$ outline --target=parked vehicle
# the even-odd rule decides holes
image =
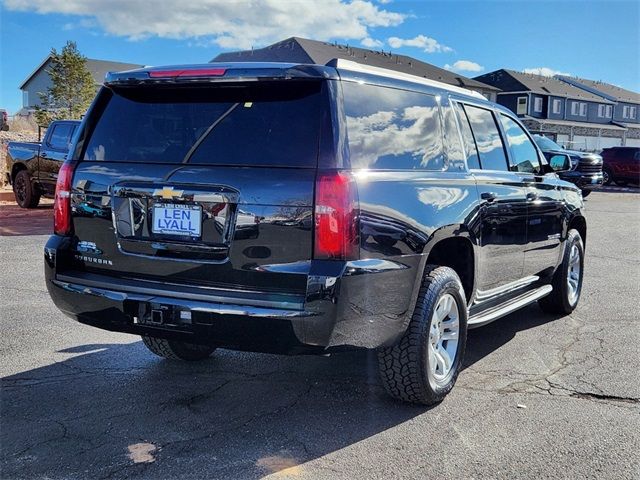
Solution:
[[[468,328],[481,326],[537,301],[544,311],[567,314],[576,307],[581,293],[586,225],[580,191],[553,173],[571,168],[569,156],[561,152],[547,161],[513,113],[470,91],[386,70],[335,59],[327,65],[242,63],[149,68],[109,75],[78,132],[71,154],[59,173],[55,204],[55,233],[45,246],[46,285],[56,306],[75,320],[107,330],[137,334],[154,354],[173,359],[201,360],[218,348],[284,353],[328,353],[356,348],[377,349],[382,382],[392,397],[425,405],[440,401],[451,390],[462,367]],[[111,215],[74,214],[74,207],[88,202],[110,210]]]
[[[571,156],[572,168],[568,171],[559,173],[560,178],[573,183],[581,189],[583,197],[587,196],[591,193],[592,189],[603,185],[603,161],[601,156],[593,153],[565,149],[546,136],[534,135],[534,140],[547,159],[559,153],[565,153]]]
[[[73,120],[53,121],[47,129],[44,139],[40,142],[9,142],[7,148],[8,161],[6,176],[12,186],[17,204],[23,208],[36,208],[42,196],[53,198],[59,169],[68,155],[71,140],[80,122]]]
[[[608,185],[614,182],[621,186],[625,186],[630,183],[636,185],[640,184],[640,147],[611,147],[603,150],[601,154],[603,158],[603,166],[604,184]]]
[[[0,131],[8,131],[9,129],[8,118],[8,114],[6,110],[4,109],[0,109]]]

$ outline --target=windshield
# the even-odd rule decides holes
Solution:
[[[536,143],[543,151],[554,150],[562,150],[563,148],[552,140],[546,137],[538,135],[534,135],[534,139]]]
[[[242,86],[172,87],[129,87],[104,90],[102,106],[97,112],[97,123],[90,135],[82,158],[86,161],[145,162],[229,165],[316,166],[322,106],[321,82],[307,81]]]

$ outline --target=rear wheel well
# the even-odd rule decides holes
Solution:
[[[474,258],[473,247],[471,243],[468,239],[460,237],[454,237],[441,240],[434,245],[429,254],[426,263],[429,264],[448,267],[453,269],[459,276],[465,291],[466,300],[469,301],[473,292],[474,280]]]
[[[12,185],[15,180],[15,178],[19,172],[23,170],[27,170],[26,166],[20,163],[17,163],[13,165],[11,172],[11,177]]]
[[[582,239],[584,245],[586,245],[587,226],[585,218],[582,216],[576,216],[569,222],[568,230],[574,229],[578,231]]]

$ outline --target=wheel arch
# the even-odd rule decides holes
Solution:
[[[568,224],[568,231],[572,229],[576,229],[580,234],[584,245],[586,246],[587,234],[587,225],[585,217],[581,214],[577,214],[571,218]]]
[[[459,276],[464,289],[466,300],[470,301],[475,291],[477,274],[477,260],[476,249],[478,244],[474,235],[463,225],[449,225],[436,230],[429,240],[424,250],[424,266],[431,264],[452,268]],[[423,269],[421,277],[425,274]]]

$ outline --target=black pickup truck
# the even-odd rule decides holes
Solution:
[[[580,301],[587,227],[579,188],[558,178],[556,173],[571,168],[569,156],[561,152],[547,160],[516,116],[474,92],[417,77],[336,59],[327,65],[252,63],[159,67],[110,74],[86,116],[57,180],[53,232],[44,250],[46,285],[57,307],[76,321],[108,330],[138,334],[153,353],[170,359],[204,360],[218,348],[294,354],[324,354],[357,348],[376,349],[382,382],[392,397],[426,405],[442,400],[454,384],[462,367],[468,328],[482,326],[536,301],[546,311],[568,315]]]
[[[59,169],[67,157],[72,138],[80,122],[75,120],[53,121],[47,129],[44,139],[40,142],[9,142],[7,148],[8,162],[6,176],[13,189],[16,201],[21,208],[35,208],[39,203],[41,196],[53,198]]]
[[[533,135],[534,140],[544,155],[548,159],[560,153],[564,153],[570,156],[571,160],[571,168],[567,171],[559,173],[560,178],[574,184],[581,189],[583,197],[587,197],[594,188],[602,187],[604,178],[603,173],[603,157],[594,153],[565,149],[549,138],[541,135]]]

